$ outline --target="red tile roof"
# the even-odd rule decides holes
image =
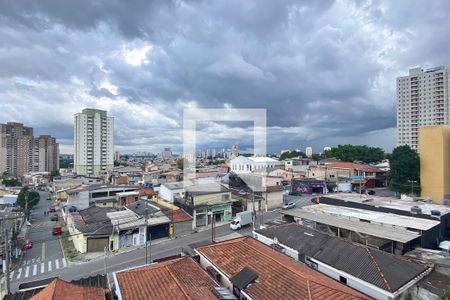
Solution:
[[[93,300],[105,300],[105,292],[103,288],[97,287],[87,287],[79,286],[75,284],[68,283],[62,280],[57,278],[51,282],[48,286],[41,291],[29,300],[70,300],[74,299]]]
[[[206,257],[210,262],[229,277],[229,279],[246,267],[253,269],[258,275],[257,280],[253,283],[246,287],[243,291],[254,299],[270,300],[276,299],[369,299],[368,297],[310,268],[303,263],[296,262],[291,258],[269,247],[250,237],[244,237],[227,241],[198,248],[197,250],[201,255]]]
[[[169,210],[165,212],[166,216],[170,219],[172,223],[177,223],[187,221],[191,221],[192,219],[193,218],[184,211],[185,210],[179,209],[172,209],[174,210]]]
[[[334,162],[326,165],[327,168],[337,168],[348,169],[352,169],[364,172],[373,172],[371,173],[383,172],[383,171],[376,167],[361,164],[349,162]]]
[[[118,282],[120,292],[124,300],[145,299],[171,299],[175,300],[196,299],[208,300],[209,299],[217,299],[211,290],[218,285],[191,257],[188,256],[180,258],[116,273],[116,277]]]

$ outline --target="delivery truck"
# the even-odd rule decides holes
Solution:
[[[243,227],[252,223],[252,212],[250,211],[245,211],[243,212],[237,213],[235,218],[230,224],[230,228],[233,230],[237,230]]]

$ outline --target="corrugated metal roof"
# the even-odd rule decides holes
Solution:
[[[405,243],[420,237],[419,233],[400,228],[396,228],[393,226],[362,222],[358,220],[350,219],[332,215],[309,212],[302,209],[291,209],[283,212],[283,214],[309,220],[320,223],[356,232],[390,240]]]
[[[279,243],[296,250],[301,254],[314,258],[334,268],[345,272],[383,289],[390,292],[394,292],[419,275],[427,270],[427,267],[388,253],[383,251],[350,242],[294,223],[291,223],[258,230],[256,232],[272,239],[276,237]]]

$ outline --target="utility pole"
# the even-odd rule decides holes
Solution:
[[[104,268],[105,276],[107,276],[107,265],[106,261],[107,257],[107,247],[104,247]]]
[[[362,177],[360,171],[358,171],[359,177],[359,189],[360,199],[362,196]]]
[[[9,245],[8,234],[8,230],[6,227],[4,230],[5,239],[4,240],[5,245],[4,249],[5,247],[4,253],[5,251],[5,278],[6,290],[6,294],[9,295],[10,293],[10,272],[9,274],[10,268]]]
[[[214,242],[215,238],[215,218],[214,213],[215,212],[211,211],[211,241]]]
[[[148,201],[146,201],[145,204],[145,238],[146,236],[145,243],[145,248],[146,252],[145,259],[145,264],[148,264],[148,236],[147,238],[148,230]],[[151,240],[151,236],[150,234],[150,238]]]
[[[409,180],[407,181],[411,183],[411,196],[413,196],[414,190],[414,183],[418,182],[414,180]]]
[[[26,190],[25,193],[25,221],[28,221],[28,190]]]
[[[149,240],[149,261],[151,265],[152,262],[152,256],[151,241],[151,232],[149,235],[150,239]]]
[[[256,217],[256,213],[255,200],[254,189],[252,189],[252,197],[253,213],[253,232],[255,229]]]

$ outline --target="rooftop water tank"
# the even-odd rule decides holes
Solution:
[[[431,210],[431,215],[434,216],[441,216],[441,212],[438,210]]]
[[[420,214],[422,213],[422,209],[418,206],[412,206],[411,209],[411,213],[414,214]]]

